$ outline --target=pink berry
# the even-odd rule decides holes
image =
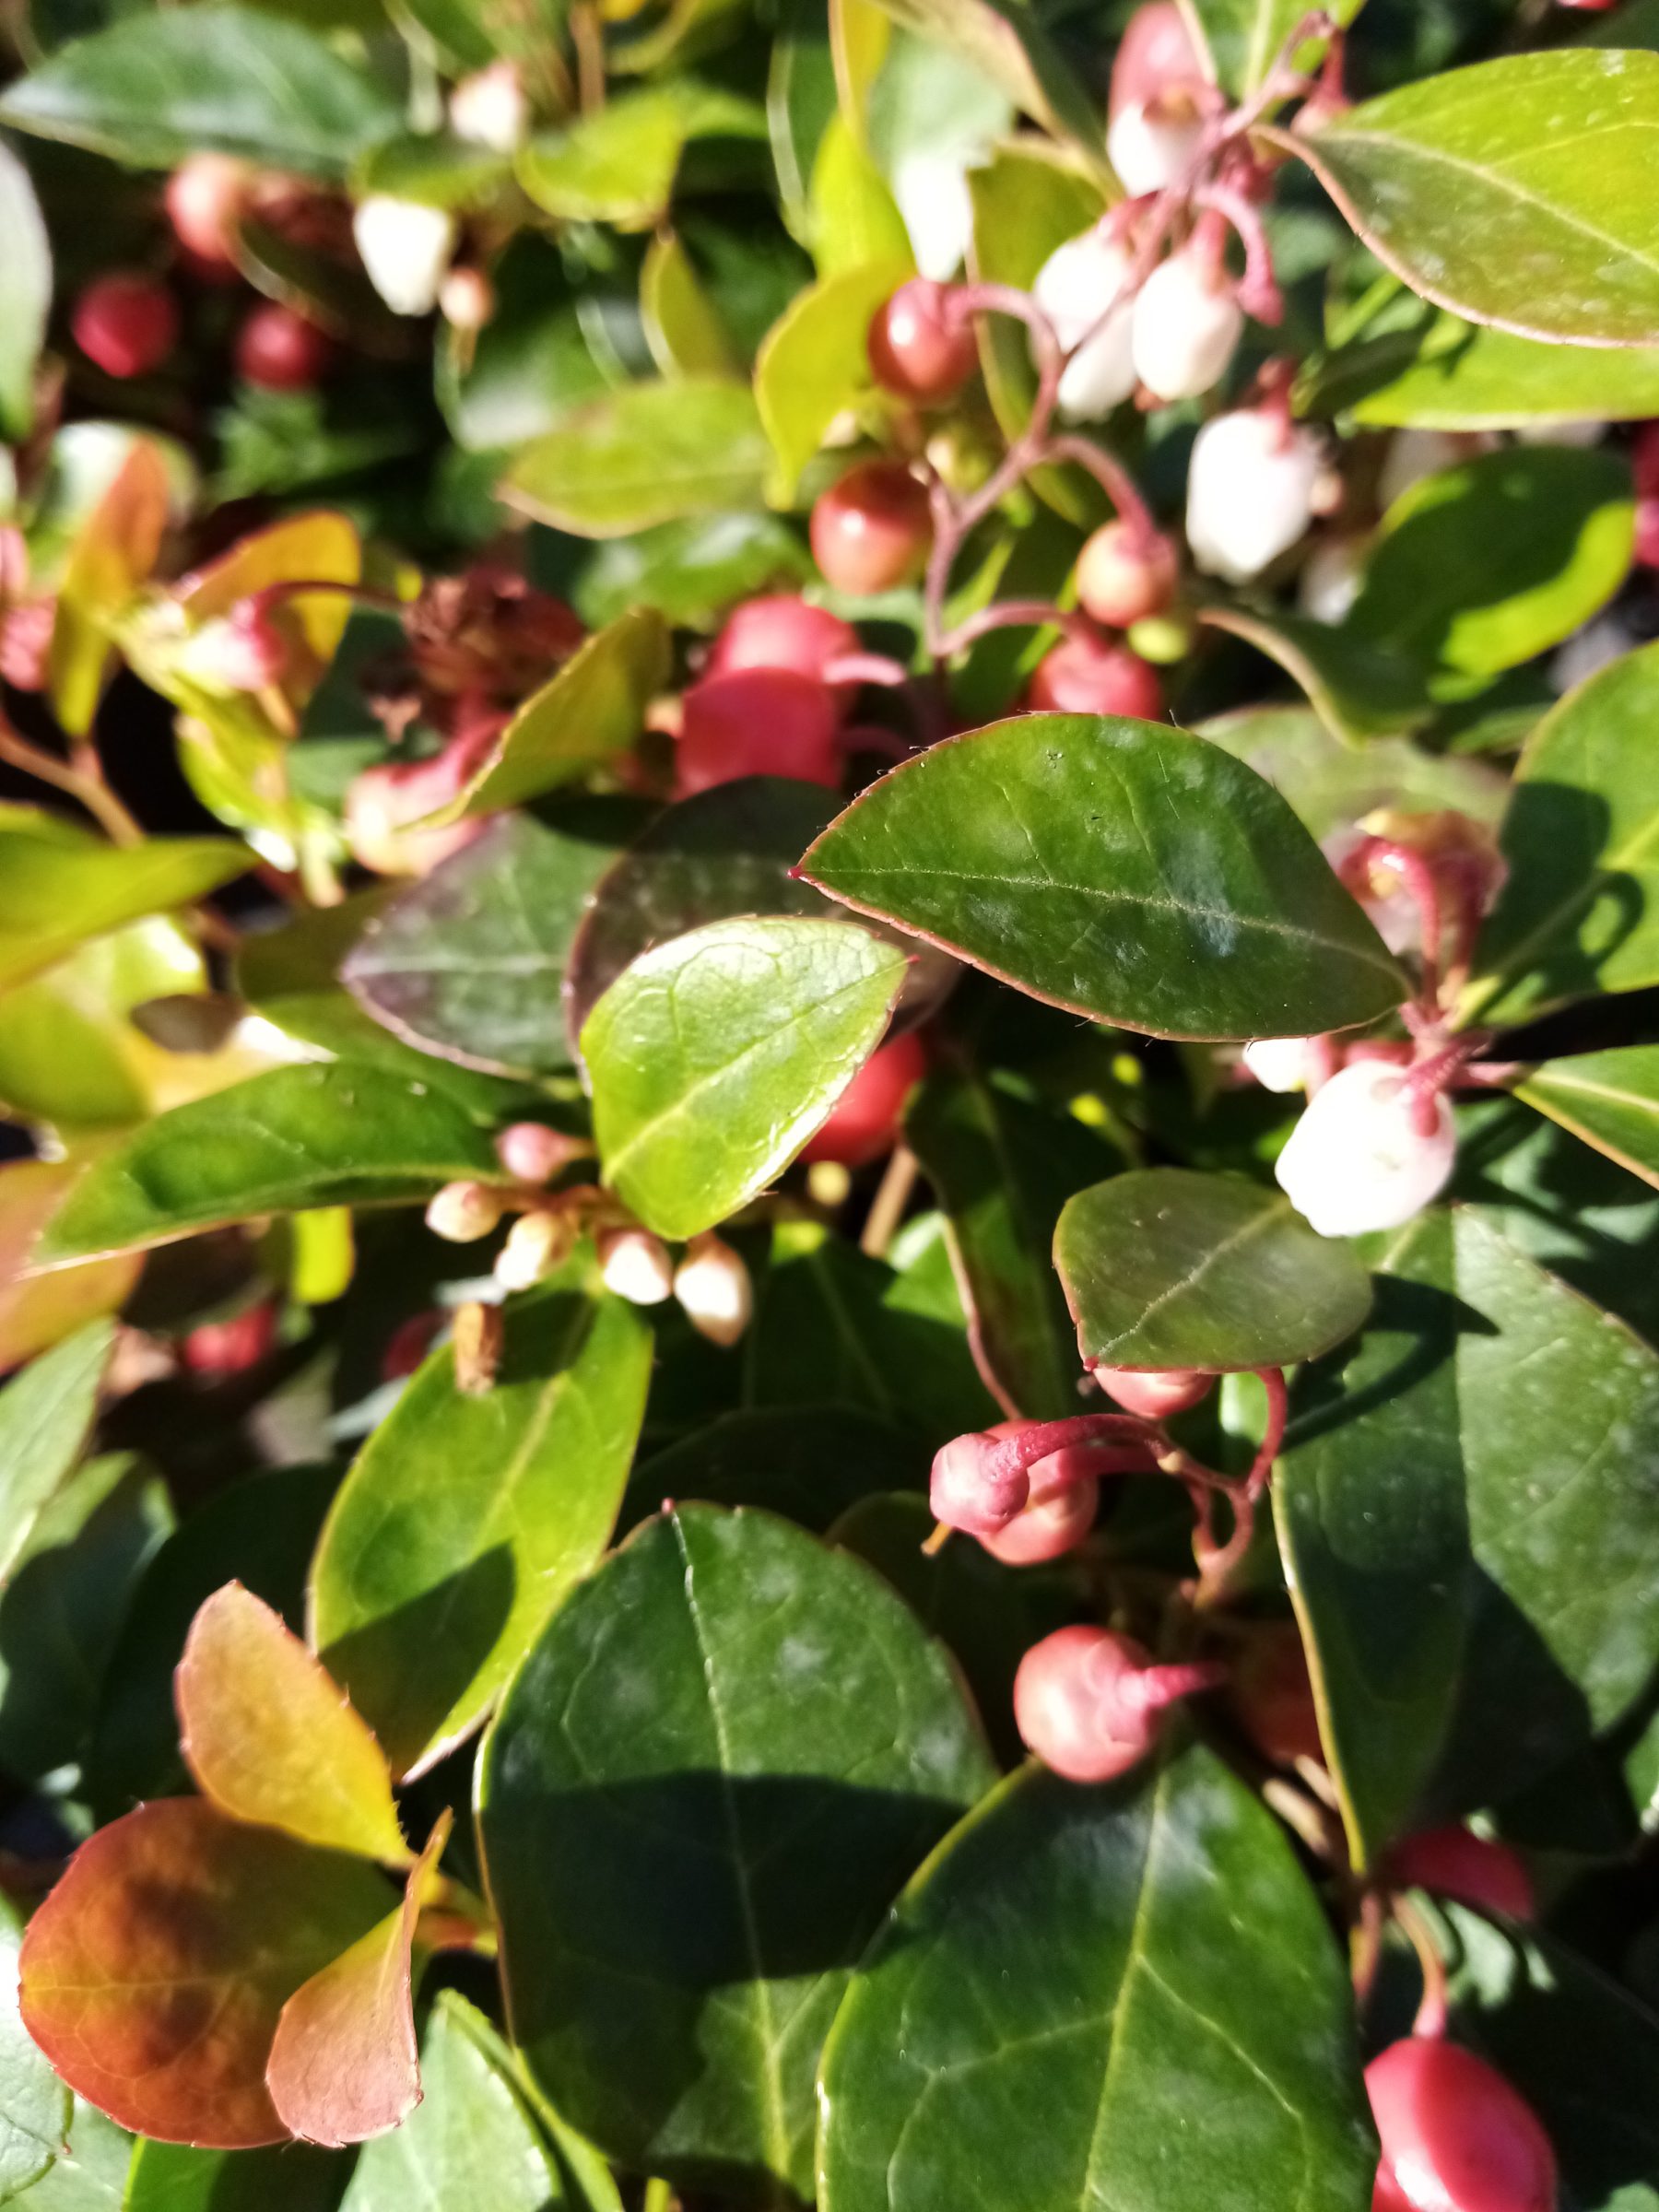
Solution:
[[[933,532],[926,488],[900,462],[873,461],[857,465],[818,499],[811,512],[809,535],[814,556],[825,579],[836,590],[861,596],[880,593],[913,581],[924,566]]]
[[[435,1308],[409,1316],[394,1331],[382,1352],[379,1369],[383,1383],[405,1379],[416,1372],[426,1358],[445,1322],[445,1315]]]
[[[724,677],[757,668],[790,671],[821,683],[831,662],[860,648],[856,630],[838,618],[794,594],[773,594],[747,602],[734,610],[710,648],[704,677]],[[832,694],[844,709],[850,706],[856,686],[832,687]]]
[[[275,1347],[276,1334],[276,1305],[267,1300],[225,1321],[202,1324],[186,1335],[179,1347],[181,1364],[188,1373],[219,1379],[240,1373],[256,1365]]]
[[[1411,2212],[1554,2212],[1557,2200],[1557,2166],[1548,2136],[1531,2108],[1496,2070],[1466,2049],[1436,2038],[1411,2037],[1387,2047],[1366,2069],[1366,2084],[1382,2144],[1382,2163],[1394,2191],[1378,2201],[1408,2206]]]
[[[178,310],[171,293],[157,279],[137,272],[121,272],[97,279],[80,294],[72,316],[72,334],[78,348],[110,377],[124,380],[143,376],[159,367],[173,353],[180,333]]]
[[[1524,1922],[1535,1917],[1535,1900],[1531,1877],[1525,1864],[1509,1845],[1478,1836],[1464,1826],[1453,1824],[1404,1837],[1388,1853],[1383,1869],[1388,1882],[1398,1887],[1420,1887],[1482,1910]]]
[[[1026,703],[1035,711],[1120,716],[1149,721],[1161,720],[1164,710],[1162,688],[1155,668],[1124,647],[1067,637],[1051,650],[1033,673],[1027,689]]]
[[[1088,617],[1109,628],[1120,629],[1166,610],[1175,594],[1178,571],[1174,547],[1168,536],[1120,521],[1098,528],[1086,542],[1078,558],[1076,579],[1078,600]]]
[[[1217,1379],[1213,1372],[1189,1370],[1150,1371],[1097,1368],[1092,1371],[1109,1395],[1127,1411],[1152,1420],[1160,1420],[1195,1406],[1208,1394]]]
[[[827,1121],[806,1146],[801,1157],[809,1162],[827,1160],[858,1168],[891,1149],[898,1138],[900,1110],[909,1092],[926,1072],[926,1054],[914,1032],[907,1032],[884,1043],[867,1061],[838,1100]]]
[[[769,775],[837,787],[841,773],[835,702],[824,685],[788,669],[751,668],[703,680],[686,692],[677,758],[677,789],[680,796],[689,796],[744,776]]]
[[[248,173],[241,163],[222,154],[206,153],[188,158],[171,176],[164,192],[164,206],[172,229],[195,274],[217,281],[233,277],[238,274],[235,253],[240,219],[247,197]]]
[[[1015,1723],[1027,1747],[1065,1778],[1082,1783],[1107,1782],[1136,1764],[1156,1744],[1167,1709],[1178,1700],[1216,1685],[1222,1673],[1215,1665],[1156,1665],[1135,1640],[1092,1626],[1074,1626],[1053,1633],[1026,1653],[1017,1674],[1014,1690]]]
[[[1206,73],[1194,49],[1184,14],[1176,0],[1148,0],[1130,18],[1120,40],[1112,70],[1108,107],[1113,119],[1127,107],[1147,105],[1172,88],[1201,86]]]
[[[234,348],[236,372],[246,382],[260,388],[276,391],[307,390],[318,383],[334,362],[334,342],[318,326],[290,308],[270,301],[255,307],[242,323]]]
[[[978,350],[970,319],[956,320],[949,314],[950,288],[925,277],[916,277],[900,286],[872,320],[867,341],[868,357],[878,384],[896,396],[919,403],[942,403],[954,397],[974,371]]]

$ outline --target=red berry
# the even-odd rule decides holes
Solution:
[[[1027,1503],[1008,1523],[981,1535],[980,1541],[1002,1563],[1014,1566],[1048,1562],[1076,1548],[1090,1532],[1096,1516],[1099,1487],[1095,1473],[1100,1455],[1085,1446],[1067,1446],[1031,1465],[1028,1471],[1029,1495]],[[1018,1433],[1029,1424],[1010,1418],[995,1424],[986,1433],[998,1439]]]
[[[115,273],[94,281],[80,295],[72,316],[72,335],[79,349],[110,377],[124,380],[142,376],[160,366],[174,350],[180,335],[178,310],[171,294],[159,281],[140,273]]]
[[[770,775],[837,787],[841,771],[835,704],[826,686],[787,669],[751,668],[701,681],[686,692],[677,758],[677,791],[685,797],[745,776]]]
[[[855,466],[816,500],[808,528],[813,553],[824,576],[833,588],[857,596],[877,594],[913,581],[924,566],[933,531],[926,488],[901,463],[874,460]]]
[[[424,1360],[445,1323],[445,1314],[434,1308],[410,1316],[398,1325],[388,1341],[382,1354],[380,1372],[382,1383],[402,1380],[413,1375]]]
[[[1118,46],[1112,71],[1108,114],[1114,119],[1127,106],[1145,106],[1174,88],[1203,85],[1206,73],[1194,48],[1183,11],[1175,0],[1149,0],[1130,18]]]
[[[1304,1758],[1323,1764],[1324,1756],[1315,1702],[1300,1632],[1294,1621],[1271,1621],[1253,1631],[1230,1678],[1229,1700],[1244,1735],[1273,1763],[1288,1766]]]
[[[1096,1367],[1092,1371],[1109,1395],[1125,1410],[1154,1421],[1188,1409],[1202,1401],[1213,1388],[1217,1377],[1212,1372],[1186,1370],[1162,1371],[1117,1370]]]
[[[1162,688],[1155,669],[1137,655],[1120,645],[1066,638],[1042,659],[1031,677],[1026,693],[1027,705],[1037,711],[1122,716],[1150,721],[1160,720],[1164,711]]]
[[[1080,604],[1092,619],[1117,629],[1166,610],[1174,595],[1178,571],[1174,547],[1167,536],[1118,521],[1096,530],[1083,547],[1077,567],[1077,589]]]
[[[1635,489],[1639,499],[1659,498],[1659,419],[1641,424],[1636,430],[1630,455]]]
[[[1645,494],[1637,500],[1635,512],[1635,529],[1632,556],[1638,565],[1649,568],[1659,568],[1659,495]]]
[[[1129,1638],[1090,1626],[1074,1626],[1053,1633],[1027,1652],[1017,1673],[1013,1696],[1016,1723],[1023,1743],[1053,1771],[1070,1780],[1086,1783],[1109,1781],[1136,1764],[1155,1745],[1168,1708],[1179,1699],[1213,1686],[1220,1676],[1215,1665],[1154,1665],[1144,1647]]]
[[[1380,2194],[1379,2203],[1409,2206],[1411,2212],[1554,2212],[1557,2200],[1556,2163],[1550,2142],[1533,2110],[1500,2074],[1471,2052],[1439,2039],[1414,2037],[1388,2046],[1366,2069],[1366,2084],[1382,2144],[1382,2163],[1395,2194]]]
[[[950,316],[951,288],[932,279],[917,276],[900,287],[871,321],[867,342],[868,358],[877,382],[892,394],[919,403],[939,403],[952,399],[973,372],[978,350],[970,319]]]
[[[202,1324],[185,1336],[179,1347],[180,1364],[190,1373],[206,1377],[225,1377],[247,1371],[267,1356],[276,1344],[276,1316],[275,1304],[267,1300],[224,1321]]]
[[[171,175],[164,193],[164,204],[171,227],[196,274],[212,278],[233,277],[237,273],[235,253],[240,219],[247,194],[248,174],[241,163],[222,154],[205,153],[189,158]]]
[[[800,1156],[807,1161],[832,1161],[856,1168],[890,1150],[898,1137],[900,1113],[908,1092],[926,1073],[926,1054],[914,1032],[907,1032],[883,1044],[860,1070]]]
[[[1405,1837],[1388,1852],[1384,1870],[1387,1880],[1397,1887],[1420,1887],[1490,1912],[1529,1922],[1535,1913],[1535,1900],[1529,1870],[1515,1852],[1506,1844],[1480,1837],[1464,1826],[1454,1824]]]
[[[820,682],[830,662],[860,649],[857,633],[848,623],[793,594],[776,594],[751,600],[735,609],[713,641],[706,663],[705,677],[724,677],[756,668],[788,670]],[[850,705],[857,686],[832,687],[832,694],[844,708]]]
[[[272,301],[256,306],[244,320],[235,343],[235,365],[238,374],[251,384],[271,391],[296,391],[312,388],[331,367],[335,353],[334,342],[318,326],[290,308]]]

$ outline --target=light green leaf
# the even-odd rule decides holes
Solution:
[[[769,495],[775,505],[787,506],[794,500],[802,475],[835,418],[870,396],[875,387],[867,347],[869,325],[876,312],[912,271],[903,261],[856,265],[824,278],[800,295],[763,344],[756,365],[755,397],[777,461]]]
[[[898,263],[909,275],[915,268],[909,234],[894,196],[868,152],[842,114],[830,118],[818,146],[811,180],[810,237],[814,257],[820,277],[828,277],[873,263]],[[885,27],[886,18],[874,18]]]
[[[0,439],[16,443],[28,435],[34,417],[33,382],[52,299],[53,270],[50,242],[29,175],[14,153],[0,143]]]
[[[1452,808],[1496,830],[1509,795],[1505,777],[1485,761],[1430,752],[1403,737],[1378,737],[1357,748],[1338,742],[1319,714],[1288,705],[1243,709],[1201,724],[1195,733],[1232,753],[1277,788],[1317,841],[1347,830],[1379,808],[1425,813]]]
[[[648,249],[641,271],[641,315],[653,360],[665,377],[688,376],[731,377],[743,368],[726,327],[703,286],[693,259],[681,240],[671,232],[658,235]]]
[[[1103,133],[1100,119],[1077,73],[1052,44],[1037,11],[1014,0],[879,0],[887,14],[922,41],[953,48],[992,84],[1005,91],[1026,114],[1062,138],[1070,138],[1091,156],[1099,156]]]
[[[18,1954],[23,1927],[9,1903],[0,1905],[0,2203],[10,2201],[36,2183],[66,2147],[71,2112],[71,2096],[24,2028],[18,2009]]]
[[[1659,1046],[1647,1045],[1570,1056],[1545,1063],[1515,1087],[1517,1096],[1646,1181],[1659,1184]]]
[[[1297,0],[1187,0],[1187,12],[1194,18],[1213,62],[1216,80],[1237,102],[1261,91],[1276,63],[1282,60],[1305,68],[1320,55],[1321,42],[1311,41],[1290,53],[1287,44],[1307,12]],[[1364,0],[1339,0],[1324,11],[1335,26],[1345,28],[1358,16]]]
[[[0,1392],[0,1576],[11,1571],[24,1551],[42,1512],[78,1462],[96,1416],[100,1390],[114,1341],[112,1324],[92,1321],[26,1366]]]
[[[502,487],[501,498],[536,521],[592,538],[625,535],[652,524],[758,502],[768,473],[771,451],[752,394],[746,383],[702,378],[632,384],[564,416],[558,428],[520,451]]]
[[[649,225],[667,205],[682,154],[689,140],[701,136],[765,137],[763,112],[747,100],[678,78],[641,90],[623,93],[560,130],[533,137],[518,156],[517,171],[523,188],[542,209],[565,220],[614,223],[625,228]]]
[[[1344,347],[1319,370],[1309,393],[1309,408],[1350,413],[1359,424],[1470,430],[1547,425],[1553,421],[1645,419],[1659,412],[1659,348],[1586,348],[1537,341],[1430,310],[1409,328]]]

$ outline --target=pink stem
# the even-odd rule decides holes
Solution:
[[[1098,643],[1097,634],[1086,617],[1042,601],[1012,600],[994,603],[968,618],[939,642],[940,658],[948,657],[978,639],[1000,628],[1058,628],[1074,641],[1092,647]]]
[[[910,674],[903,665],[891,657],[865,652],[847,652],[833,657],[824,665],[823,677],[827,683],[853,683],[899,688],[909,684]]]
[[[1118,514],[1142,541],[1159,536],[1156,521],[1130,474],[1115,457],[1093,441],[1079,434],[1065,433],[1047,440],[1040,458],[1044,460],[1071,461],[1091,474],[1106,492]]]
[[[1239,236],[1245,256],[1245,270],[1238,287],[1238,299],[1246,312],[1262,324],[1277,326],[1284,318],[1284,298],[1277,280],[1260,212],[1241,191],[1218,179],[1194,194],[1194,204],[1224,218]]]
[[[1118,1677],[1113,1692],[1116,1700],[1128,1711],[1144,1712],[1161,1710],[1181,1700],[1218,1687],[1227,1678],[1226,1665],[1213,1661],[1153,1665]]]

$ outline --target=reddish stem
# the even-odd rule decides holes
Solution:
[[[1259,210],[1241,191],[1219,178],[1194,193],[1194,203],[1225,219],[1238,235],[1244,252],[1245,270],[1238,287],[1238,300],[1244,311],[1261,324],[1276,326],[1284,319],[1284,298],[1274,273],[1270,250]]]
[[[1288,1386],[1283,1368],[1253,1371],[1266,1392],[1267,1405],[1266,1422],[1263,1437],[1245,1483],[1245,1494],[1253,1500],[1259,1498],[1270,1479],[1277,1457],[1282,1445],[1288,1417]]]
[[[1159,537],[1157,524],[1131,475],[1114,456],[1092,440],[1077,433],[1063,433],[1046,441],[1040,459],[1072,462],[1090,473],[1101,486],[1120,516],[1142,542]]]
[[[1064,610],[1048,602],[1030,600],[999,601],[969,617],[939,642],[940,657],[948,657],[981,637],[1001,628],[1058,628],[1076,641],[1092,647],[1099,642],[1096,631],[1086,617],[1077,612]]]
[[[1227,1666],[1218,1661],[1151,1665],[1119,1677],[1114,1686],[1113,1698],[1127,1710],[1143,1712],[1160,1710],[1182,1699],[1218,1687],[1227,1679]]]
[[[1147,1473],[1152,1471],[1159,1441],[1155,1426],[1133,1415],[1086,1414],[1053,1421],[1028,1424],[1008,1436],[997,1440],[985,1454],[984,1467],[989,1480],[1001,1481],[1071,1447],[1102,1444],[1136,1446],[1146,1453]]]

